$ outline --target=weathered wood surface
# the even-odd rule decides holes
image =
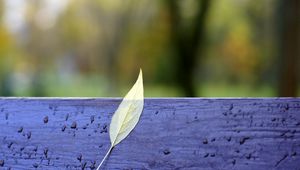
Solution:
[[[185,99],[176,98],[174,99],[145,99],[145,107],[140,121],[129,137],[115,147],[105,163],[103,169],[187,169],[191,170],[206,169],[277,169],[300,170],[300,98],[289,98],[225,99],[207,98]],[[108,127],[113,113],[120,103],[120,99],[76,99],[0,98],[0,169],[95,169],[105,154],[110,145],[109,140]]]

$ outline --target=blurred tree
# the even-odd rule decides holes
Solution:
[[[4,6],[4,1],[0,1],[0,24],[2,24],[3,20]]]
[[[122,47],[126,45],[126,37],[128,34],[128,29],[132,23],[133,15],[137,11],[133,10],[137,7],[134,4],[138,2],[131,0],[117,2],[106,0],[107,1],[100,0],[96,1],[83,1],[79,2],[75,1],[71,1],[67,9],[59,20],[59,25],[61,25],[60,31],[62,35],[61,40],[63,42],[69,42],[61,45],[68,50],[74,58],[78,66],[80,72],[89,73],[96,71],[103,73],[108,81],[108,85],[105,91],[111,95],[119,94],[117,89],[118,79],[118,59]]]
[[[4,17],[3,19],[4,11],[4,1],[0,1],[0,96],[9,96],[13,95],[12,82],[12,77],[11,70],[12,70],[8,65],[11,61],[12,60],[8,58],[12,45],[12,39],[4,25]]]
[[[54,51],[49,48],[54,46],[52,46],[54,36],[49,34],[51,33],[42,29],[42,25],[37,18],[42,6],[43,2],[38,0],[29,1],[26,5],[26,28],[27,26],[26,33],[31,36],[24,37],[24,46],[26,49],[27,56],[22,56],[31,62],[32,75],[30,84],[32,91],[30,95],[32,96],[41,97],[46,96],[45,87],[43,84],[44,80],[41,75],[42,74],[41,70],[45,69],[49,62],[45,62],[53,55]]]
[[[115,9],[117,11],[109,11],[109,17],[108,15],[109,21],[105,17],[103,21],[103,15],[102,17],[98,14],[99,22],[99,26],[101,23],[104,33],[102,38],[104,43],[98,45],[102,45],[102,51],[99,51],[100,55],[104,55],[106,63],[106,74],[109,79],[109,83],[108,90],[110,94],[118,94],[118,90],[117,84],[119,84],[117,75],[118,71],[118,67],[117,58],[122,47],[122,46],[126,44],[124,40],[128,33],[129,27],[131,23],[133,18],[133,14],[135,5],[134,4],[139,3],[133,0],[129,1],[121,1],[118,3],[114,3]],[[99,56],[99,63],[104,62]],[[99,0],[98,5],[103,6]],[[106,24],[104,24],[106,19]]]
[[[191,23],[187,23],[183,18],[180,8],[179,1],[171,0],[167,0],[170,14],[171,33],[171,37],[173,44],[173,49],[177,58],[174,60],[175,64],[175,72],[174,72],[177,77],[177,83],[183,92],[185,96],[191,97],[196,96],[196,91],[194,79],[194,73],[197,61],[197,56],[203,57],[204,35],[204,31],[207,14],[210,6],[211,0],[192,1],[196,7],[194,16],[191,20]]]
[[[298,81],[299,75],[300,40],[300,0],[290,0],[288,1],[279,1],[279,23],[278,21],[279,27],[279,51],[280,49],[279,56],[279,84],[278,95],[287,97],[288,96],[292,97],[297,96]]]
[[[0,90],[0,96],[11,96],[13,95],[13,91],[12,86],[13,85],[12,80],[12,74],[10,72],[6,71],[7,72],[2,73],[1,81]]]

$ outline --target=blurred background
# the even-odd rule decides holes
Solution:
[[[198,96],[202,97],[277,96],[300,96],[300,62],[300,0],[228,0],[224,1],[210,0],[97,0],[90,1],[80,0],[75,1],[67,0],[0,0],[0,96],[66,96],[105,97],[124,96],[134,83],[141,67],[143,69],[145,92],[146,97]]]

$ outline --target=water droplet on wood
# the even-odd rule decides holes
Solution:
[[[30,133],[32,132],[28,132],[27,135],[27,139],[30,139],[32,134]]]
[[[102,133],[107,133],[107,125],[105,125],[101,128],[103,129],[99,132]]]
[[[20,133],[23,131],[23,127],[21,126],[18,130],[17,132]]]
[[[90,118],[91,125],[94,121],[95,117],[93,114]]]
[[[171,153],[169,149],[166,149],[163,151],[164,155],[169,155]]]
[[[233,104],[231,104],[229,108],[229,110],[232,110],[233,108]]]
[[[13,142],[10,142],[8,145],[9,150],[13,144]]]
[[[46,158],[48,157],[48,148],[45,148],[44,151],[43,151]]]
[[[245,137],[240,140],[240,145],[244,144],[246,140],[250,139],[250,137]]]
[[[82,158],[82,154],[79,154],[77,157],[77,161],[78,159],[81,163]]]
[[[95,169],[96,167],[96,162],[95,161],[91,161],[91,167],[90,165],[91,170]]]
[[[246,158],[249,159],[252,157],[252,154],[250,153],[246,155]]]
[[[87,164],[87,162],[85,162],[81,165],[81,169],[84,170]]]
[[[38,168],[38,164],[36,163],[34,163],[33,166],[34,168]]]
[[[61,129],[62,132],[64,132],[66,128],[66,125],[63,125]]]
[[[0,166],[3,167],[4,165],[4,160],[0,160]]]
[[[48,123],[48,116],[44,117],[43,121],[45,124]]]
[[[75,122],[73,122],[71,126],[72,129],[75,129],[77,127],[77,123]]]
[[[232,161],[233,166],[234,165],[236,164],[236,160],[234,158]]]
[[[68,121],[69,116],[69,112],[67,115],[66,113],[65,120],[66,121]]]
[[[32,150],[35,152],[37,152],[38,148],[38,146],[37,146]]]

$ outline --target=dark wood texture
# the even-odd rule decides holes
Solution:
[[[191,170],[206,169],[277,169],[300,170],[300,98],[294,98],[231,98],[227,99],[207,98],[175,98],[173,99],[146,99],[143,113],[137,126],[127,138],[114,148],[104,165],[103,169],[187,169]],[[120,99],[52,99],[30,98],[0,98],[0,169],[95,169],[105,154],[110,145],[108,130],[112,114],[120,103]]]

